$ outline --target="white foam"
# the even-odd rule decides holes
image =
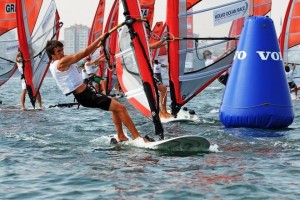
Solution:
[[[219,113],[219,109],[214,109],[209,112],[210,113]]]
[[[218,150],[218,147],[220,147],[216,144],[214,144],[209,147],[209,152],[215,152],[213,153],[222,152]]]

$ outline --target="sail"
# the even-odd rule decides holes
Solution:
[[[98,4],[97,8],[93,21],[90,31],[88,41],[88,45],[90,44],[103,34],[104,26],[104,22],[105,4],[105,0],[100,0]],[[101,62],[99,63],[98,76],[102,77],[103,75],[104,77],[104,62]],[[92,60],[97,58],[102,55],[99,48],[91,55]]]
[[[203,0],[187,0],[186,3],[186,10],[188,10],[192,8],[193,6]]]
[[[106,90],[107,94],[109,94],[116,80],[113,79],[113,75],[115,74],[115,56],[116,52],[117,36],[117,32],[115,31],[110,34],[110,36],[106,39],[105,44],[104,53],[106,58],[109,62],[106,62],[106,69],[105,69],[107,73],[106,82]],[[115,0],[110,11],[105,27],[105,32],[107,32],[117,25],[118,23],[119,5],[119,1]]]
[[[235,45],[229,50],[226,49],[228,40],[227,36],[230,30],[232,20],[227,22],[223,22],[216,25],[214,21],[214,14],[221,9],[225,9],[240,3],[246,4],[248,1],[219,1],[218,5],[211,6],[208,2],[202,1],[174,0],[167,0],[167,15],[166,20],[169,36],[171,40],[168,44],[170,89],[172,114],[177,114],[181,107],[210,84],[227,69],[229,68],[233,58],[236,47]],[[206,66],[203,54],[206,50],[210,51],[216,56],[220,55],[220,59],[212,64]],[[187,37],[190,33],[189,28],[192,27],[193,35],[192,37]],[[194,11],[187,11],[192,7]],[[189,42],[193,40],[193,45]]]
[[[105,0],[100,0],[98,4],[98,5],[93,21],[90,31],[88,42],[88,44],[90,44],[94,41],[99,37],[101,36],[103,32],[104,22],[105,3]]]
[[[280,47],[282,54],[284,62],[291,64],[292,63],[296,63],[297,65],[296,70],[295,81],[298,87],[300,86],[300,70],[298,69],[300,64],[300,25],[299,27],[300,21],[300,0],[290,0],[287,8],[282,28],[282,31],[279,40]]]
[[[149,22],[149,28],[151,29],[153,21],[154,14],[154,10],[155,2],[157,0],[139,0],[142,16],[145,19]]]
[[[17,68],[16,65],[15,61],[16,55],[18,51],[18,46],[16,28],[17,24],[16,23],[16,19],[15,0],[3,0],[1,1],[0,2],[0,11],[1,9],[0,16],[0,86],[4,84],[13,75]]]
[[[153,78],[150,52],[147,39],[146,32],[143,22],[137,21],[129,23],[118,30],[118,37],[116,61],[117,74],[120,85],[130,103],[144,115],[148,118],[152,118],[155,126],[155,133],[161,137],[163,137],[163,130],[159,116],[159,103],[156,86]],[[119,8],[119,22],[124,22],[126,16],[127,23],[134,18],[141,18],[140,8],[137,0],[121,0],[122,3]]]
[[[39,0],[16,0],[17,22],[18,29],[17,29],[19,41],[19,48],[23,55],[24,61],[24,75],[28,93],[31,99],[31,103],[34,105],[36,96],[47,72],[49,65],[49,60],[44,48],[47,41],[53,39],[59,31],[60,25],[58,21],[59,17],[54,0],[45,1]]]
[[[272,4],[272,0],[250,0],[249,3],[250,4],[249,15],[259,16],[263,16],[270,12],[271,10]]]

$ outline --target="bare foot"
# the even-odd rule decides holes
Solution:
[[[160,118],[169,118],[173,117],[170,113],[166,112],[162,113],[164,112],[160,112],[159,114]]]
[[[125,135],[117,138],[118,143],[124,141],[128,141],[129,140]]]
[[[24,111],[25,109],[25,107],[21,107],[21,110]]]
[[[146,143],[150,142],[145,138],[141,136],[138,137],[133,140],[140,141],[138,140],[142,140],[145,144]]]

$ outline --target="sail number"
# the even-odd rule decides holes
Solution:
[[[267,60],[271,59],[275,61],[282,60],[282,56],[280,52],[263,51],[256,51],[256,53],[260,58],[260,59],[264,61]],[[246,58],[247,56],[247,52],[245,51],[236,51],[234,56],[234,60],[237,59],[242,60]]]
[[[148,16],[149,10],[150,9],[141,9],[142,16],[145,18]]]
[[[15,13],[16,12],[16,8],[15,4],[6,4],[5,7],[5,12],[8,13]]]

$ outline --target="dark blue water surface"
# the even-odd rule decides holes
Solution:
[[[107,136],[115,133],[110,113],[93,109],[81,108],[53,108],[40,111],[20,111],[20,99],[21,85],[18,77],[13,77],[10,81],[0,88],[0,100],[4,101],[0,108],[0,199],[174,199],[286,199],[300,199],[300,124],[299,120],[300,108],[300,101],[295,101],[294,105],[296,116],[294,123],[287,129],[281,130],[231,129],[224,128],[218,119],[218,109],[223,91],[223,87],[216,82],[188,104],[189,108],[194,109],[201,119],[199,123],[175,123],[165,125],[166,136],[170,137],[191,134],[207,137],[213,146],[213,152],[208,153],[184,154],[174,154],[134,148],[123,148],[116,150],[110,150]],[[64,96],[58,89],[52,78],[47,77],[41,89],[44,107],[59,103],[73,102],[73,98]],[[152,124],[138,113],[127,103],[126,99],[119,100],[126,105],[139,131],[144,134],[150,133],[154,130]],[[27,98],[27,107],[31,106]]]

